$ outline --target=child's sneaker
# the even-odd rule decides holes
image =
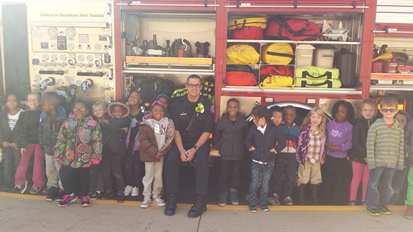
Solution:
[[[34,188],[33,185],[29,191],[29,193],[34,195],[38,193],[38,191],[39,193],[42,188],[42,186],[38,188]]]
[[[218,205],[222,207],[226,206],[227,199],[228,195],[228,193],[220,193],[218,197]]]
[[[381,213],[381,214],[386,215],[391,215],[391,211],[386,207],[388,206],[383,205],[379,207],[379,209]]]
[[[380,213],[378,209],[374,209],[367,207],[366,206],[366,210],[369,215],[377,217],[380,216]]]
[[[407,205],[406,211],[404,216],[406,219],[413,220],[413,205]]]
[[[87,196],[83,196],[81,199],[81,205],[82,207],[86,207],[90,206],[90,204],[89,197]]]
[[[70,195],[64,195],[62,199],[63,200],[58,203],[58,206],[63,207],[65,207],[71,204],[76,201],[78,197],[73,193]]]
[[[270,209],[266,206],[268,205],[260,205],[261,210],[264,212],[268,212],[269,210]]]
[[[27,179],[23,185],[17,185],[13,188],[12,192],[15,193],[19,193],[24,194],[26,191],[28,186],[28,182]]]
[[[119,191],[121,192],[118,192],[117,197],[117,202],[119,203],[123,203],[125,199],[125,196],[123,191]]]
[[[293,201],[291,197],[289,196],[288,196],[283,200],[285,204],[289,206],[293,205]]]
[[[132,186],[128,185],[125,187],[124,194],[126,196],[127,196],[131,195],[133,188]]]
[[[91,191],[90,195],[89,193],[89,198],[90,200],[94,200],[99,199],[99,198],[102,194],[102,192],[100,191]]]
[[[56,197],[56,201],[59,202],[64,198],[62,197],[66,194],[64,194],[64,190],[59,190],[58,196]]]
[[[109,190],[105,191],[104,190],[103,194],[102,194],[100,199],[105,200],[110,199],[113,195],[113,191]]]
[[[249,209],[251,213],[257,213],[258,211],[257,212],[257,207],[254,205],[249,205]]]
[[[239,202],[238,193],[236,189],[230,188],[229,195],[230,195],[229,197],[232,205],[239,205]]]
[[[149,203],[152,201],[148,198],[144,198],[144,199],[141,204],[140,207],[143,208],[148,208],[149,207]]]
[[[46,201],[49,201],[50,202],[54,200],[58,197],[59,192],[58,188],[53,186],[54,187],[49,188],[48,193],[46,197]]]
[[[159,197],[157,198],[152,201],[160,207],[162,207],[166,205],[164,201],[164,200]]]
[[[133,187],[132,189],[131,196],[134,197],[138,196],[139,194],[139,188],[137,187]]]
[[[356,206],[356,201],[349,201],[349,206]]]

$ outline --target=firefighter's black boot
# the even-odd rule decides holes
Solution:
[[[318,195],[319,185],[317,184],[311,184],[311,194],[312,200],[314,205],[319,205],[318,199]]]
[[[300,184],[299,187],[299,204],[301,205],[305,205],[305,189],[306,185],[304,184]]]
[[[168,216],[171,216],[175,214],[177,200],[176,199],[176,195],[174,194],[168,194],[167,197],[167,203],[165,207],[164,214]]]
[[[203,196],[197,196],[194,204],[191,208],[188,213],[188,217],[193,218],[195,218],[201,216],[203,212],[204,212],[207,210],[205,201],[205,197]]]

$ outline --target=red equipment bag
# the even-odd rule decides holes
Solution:
[[[250,26],[246,26],[244,27],[237,27],[235,30],[229,31],[230,36],[234,39],[249,40],[263,40],[263,29],[260,27]]]
[[[257,85],[257,79],[255,75],[253,73],[249,72],[236,71],[226,72],[226,85],[229,86],[252,86]]]
[[[294,18],[288,19],[279,19],[275,18],[271,19],[266,29],[265,35],[266,39],[281,39],[297,41],[310,40],[315,40],[318,36],[321,31],[319,26],[313,22],[307,20]]]
[[[276,76],[286,76],[293,77],[293,72],[291,67],[286,66],[268,65],[270,66],[265,66],[261,67],[260,72],[260,79],[263,80],[267,77]]]

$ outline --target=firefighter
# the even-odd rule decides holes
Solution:
[[[205,199],[207,192],[209,170],[208,165],[208,159],[210,151],[210,144],[208,139],[213,130],[214,118],[212,104],[210,100],[200,94],[202,88],[201,79],[198,75],[192,75],[187,78],[186,84],[187,94],[181,97],[174,102],[172,106],[171,116],[175,124],[175,136],[174,143],[166,158],[165,165],[165,191],[167,195],[167,204],[164,213],[170,217],[175,214],[177,200],[178,186],[178,181],[179,161],[188,162],[195,159],[195,174],[196,178],[195,189],[196,199],[194,204],[188,213],[188,217],[194,218],[202,215],[206,210],[206,204]]]

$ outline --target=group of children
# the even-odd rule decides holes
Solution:
[[[297,115],[296,108],[290,105],[283,108],[256,106],[252,109],[251,118],[254,124],[250,128],[245,116],[240,113],[240,102],[233,98],[227,101],[226,111],[217,122],[215,136],[220,140],[221,169],[219,180],[219,206],[226,206],[228,196],[233,205],[239,204],[238,193],[241,183],[241,171],[242,161],[249,152],[251,156],[251,181],[247,198],[251,212],[257,212],[257,205],[264,211],[268,211],[268,204],[279,205],[281,201],[286,205],[293,205],[293,189],[298,186],[298,204],[311,203],[318,206],[320,183],[324,191],[323,200],[328,204],[343,204],[356,205],[357,192],[362,181],[361,204],[366,206],[369,215],[392,214],[387,205],[397,201],[405,179],[408,175],[408,184],[406,217],[413,219],[413,170],[408,167],[413,165],[413,126],[407,113],[398,110],[398,101],[393,98],[382,98],[379,109],[384,118],[375,119],[377,106],[374,100],[364,100],[361,105],[361,118],[354,123],[355,111],[348,101],[337,101],[332,108],[332,120],[328,121],[321,106],[312,108],[304,119],[300,128],[295,122]],[[132,91],[125,103],[118,101],[106,105],[97,101],[92,107],[92,117],[86,104],[80,101],[75,103],[69,115],[61,105],[59,96],[55,93],[46,93],[43,97],[40,111],[39,96],[31,93],[26,98],[26,111],[19,108],[19,102],[15,94],[7,95],[4,109],[0,116],[0,142],[2,150],[3,170],[2,190],[23,193],[29,188],[26,175],[31,157],[34,154],[33,183],[29,191],[33,195],[42,190],[47,177],[46,188],[42,191],[47,194],[46,200],[59,202],[59,206],[66,206],[76,201],[80,196],[82,206],[90,206],[90,199],[109,199],[116,194],[118,203],[122,203],[127,195],[138,196],[140,182],[144,187],[141,208],[147,208],[152,201],[161,207],[166,204],[161,198],[163,183],[162,176],[163,162],[173,142],[175,130],[173,121],[167,117],[168,97],[161,94],[152,104],[148,115],[144,115],[139,91]],[[350,164],[352,172],[351,182],[346,174]],[[346,185],[350,187],[349,198],[344,190]],[[308,183],[310,188],[310,196],[306,197]],[[145,173],[143,179],[141,173],[144,169]]]
[[[0,140],[2,156],[3,177],[0,181],[2,191],[9,191],[17,193],[25,193],[28,188],[28,181],[26,175],[31,157],[34,153],[33,176],[33,183],[29,191],[32,194],[36,194],[43,189],[47,201],[57,200],[59,206],[68,206],[80,198],[82,206],[90,206],[90,199],[109,199],[116,194],[118,203],[122,203],[125,199],[125,195],[137,196],[139,192],[139,183],[143,183],[143,190],[144,200],[141,205],[142,209],[148,207],[152,196],[155,203],[160,206],[165,205],[160,195],[163,187],[162,180],[163,160],[169,149],[174,137],[174,122],[166,117],[168,97],[160,94],[150,108],[149,114],[143,117],[144,111],[141,107],[141,97],[139,92],[135,91],[130,94],[126,103],[120,101],[112,102],[107,106],[101,102],[96,102],[92,107],[92,116],[85,102],[76,101],[67,116],[65,108],[61,106],[59,94],[52,92],[44,94],[40,107],[39,95],[30,93],[26,100],[26,110],[20,109],[16,94],[7,94],[4,111],[0,114]],[[145,174],[142,181],[142,164],[145,164]],[[124,160],[130,161],[122,165]],[[46,175],[47,183],[44,189]],[[115,179],[116,185],[111,182]]]
[[[296,109],[292,106],[287,106],[282,109],[275,107],[268,109],[263,106],[256,106],[252,109],[251,116],[254,125],[249,128],[240,112],[240,103],[236,98],[227,101],[227,110],[217,122],[216,135],[221,143],[220,154],[223,162],[219,179],[219,196],[218,205],[226,206],[228,191],[232,205],[238,205],[238,191],[240,180],[240,163],[249,150],[251,157],[251,180],[248,194],[246,198],[251,212],[257,212],[257,205],[264,211],[268,211],[268,204],[279,205],[281,200],[286,205],[293,205],[293,188],[298,185],[298,204],[306,204],[310,201],[315,205],[319,205],[319,186],[323,189],[322,198],[325,204],[344,204],[355,205],[360,182],[362,182],[361,204],[366,206],[367,212],[373,216],[392,214],[387,205],[397,202],[405,179],[408,174],[408,186],[405,217],[413,220],[413,168],[408,169],[413,163],[413,149],[413,126],[407,113],[398,110],[398,102],[396,98],[386,97],[380,101],[379,109],[384,118],[376,119],[376,102],[371,99],[363,100],[361,107],[361,118],[354,123],[355,113],[353,106],[348,102],[343,100],[335,103],[332,110],[332,118],[329,122],[321,106],[312,108],[304,119],[300,128],[294,122],[297,116]],[[306,198],[308,182],[310,185],[310,196]],[[347,173],[351,166],[352,179]],[[350,186],[349,194],[344,190]],[[245,141],[246,147],[240,146]],[[260,193],[258,198],[258,188]]]

